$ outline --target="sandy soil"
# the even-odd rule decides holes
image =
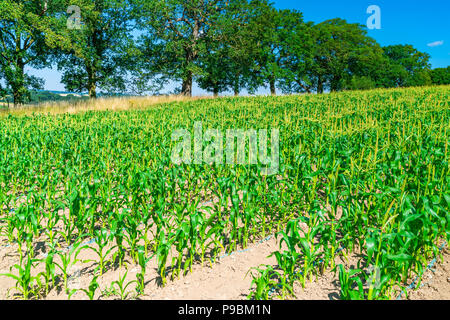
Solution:
[[[250,245],[245,250],[241,249],[227,256],[222,255],[220,259],[214,263],[206,263],[203,267],[198,263],[193,266],[193,272],[174,280],[169,279],[165,287],[160,287],[160,280],[154,259],[149,263],[146,273],[144,294],[138,299],[150,299],[165,300],[178,299],[182,300],[189,299],[199,300],[204,299],[215,299],[234,300],[245,299],[250,292],[252,278],[248,271],[253,267],[257,267],[262,264],[275,265],[276,261],[274,257],[267,258],[274,251],[279,250],[276,238],[270,237]],[[422,285],[416,291],[410,290],[408,299],[418,300],[433,299],[450,299],[450,251],[447,249],[443,251],[444,261],[438,260],[432,269],[425,273]],[[325,274],[307,282],[305,288],[301,287],[300,283],[296,283],[294,287],[295,299],[304,300],[332,300],[339,299],[338,273],[325,272]],[[69,288],[73,289],[88,288],[94,272],[94,264],[87,262],[83,263],[79,262],[70,268]],[[95,299],[115,299],[119,297],[111,291],[110,284],[126,273],[126,267],[110,269],[102,276],[98,280],[100,288],[95,294]],[[0,245],[0,273],[9,272],[9,266],[17,262],[14,246],[6,247]],[[13,289],[8,296],[7,289],[14,286],[15,280],[5,277],[0,277],[0,299],[12,299]],[[130,263],[125,283],[135,280],[140,268]],[[68,299],[67,295],[63,292],[52,290],[45,299]],[[353,255],[346,260],[340,257],[335,262],[349,266],[356,265],[356,259]],[[80,255],[82,261],[95,258],[90,250],[85,250]],[[87,299],[87,295],[81,291],[77,291],[70,299]],[[135,298],[134,290],[135,285],[134,283],[127,288],[128,298]],[[402,299],[406,299],[403,294]]]
[[[263,263],[275,265],[275,258],[266,258],[273,250],[278,250],[278,245],[273,237],[269,241],[256,245],[251,246],[247,252],[239,253],[223,258],[218,264],[206,269],[195,268],[192,273],[183,278],[170,283],[163,289],[152,288],[144,299],[219,299],[232,300],[245,299],[250,292],[251,282],[251,277],[245,275],[249,269]],[[450,300],[450,253],[448,249],[443,251],[444,258],[443,262],[438,260],[433,268],[425,272],[423,284],[416,290],[408,290],[409,300],[430,300],[435,299]],[[307,283],[304,289],[298,282],[294,287],[295,299],[302,300],[340,300],[340,290],[337,273],[327,272],[325,274]],[[350,256],[348,260],[341,257],[336,259],[336,264],[341,263],[348,266],[355,266],[357,260],[355,256]],[[402,299],[406,299],[403,294]]]
[[[408,299],[415,300],[429,300],[433,299],[442,300],[450,300],[450,251],[448,248],[443,250],[444,261],[437,260],[437,261],[432,268],[425,272],[422,282],[418,290],[410,292]]]
[[[278,244],[273,236],[267,241],[257,244],[250,245],[245,251],[236,252],[217,261],[211,268],[210,266],[202,268],[198,265],[193,268],[193,272],[179,279],[168,283],[166,287],[159,289],[154,286],[146,290],[146,296],[142,299],[196,299],[216,299],[232,300],[245,299],[250,292],[251,282],[251,275],[246,273],[253,267],[257,267],[262,264],[275,264],[277,260],[273,257],[267,258],[272,252],[278,250]]]

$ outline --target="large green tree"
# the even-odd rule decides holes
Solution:
[[[52,64],[49,55],[50,51],[55,48],[66,48],[70,45],[64,33],[65,17],[60,14],[64,7],[63,1],[56,0],[52,1],[20,0],[2,0],[0,7],[0,64],[6,88],[12,93],[14,105],[22,104],[28,100],[30,88],[42,88],[43,80],[27,74],[25,68],[29,66],[39,69],[48,67]]]
[[[311,93],[314,89],[315,81],[315,70],[313,66],[314,61],[315,39],[313,32],[313,25],[312,21],[307,23],[302,23],[297,25],[295,30],[290,36],[286,38],[281,48],[283,58],[282,61],[283,64],[282,73],[278,82],[281,89],[284,93],[301,92]]]
[[[385,75],[383,81],[385,87],[394,87],[417,86],[431,84],[431,79],[429,75],[429,71],[431,66],[429,60],[431,56],[427,53],[420,52],[411,45],[393,45],[389,46],[383,47],[385,56],[389,59],[385,67]]]
[[[163,0],[141,1],[135,0],[134,5],[138,25],[142,33],[140,40],[141,51],[147,56],[148,64],[154,74],[158,74],[161,81],[173,80],[182,82],[181,93],[188,96],[192,95],[193,82],[202,72],[199,58],[206,52],[206,43],[210,35],[210,30],[214,26],[227,5],[227,1],[221,0]]]
[[[430,73],[432,84],[439,85],[446,85],[450,84],[450,66],[446,68],[436,68],[431,70]]]
[[[254,61],[254,66],[252,70],[258,77],[259,80],[258,85],[268,87],[272,95],[276,95],[276,84],[282,79],[283,75],[284,60],[286,59],[286,50],[283,50],[288,42],[294,35],[303,22],[303,18],[300,12],[293,10],[277,10],[272,4],[265,0],[252,0],[250,3],[250,13],[249,30],[252,32],[248,35],[253,41],[251,48],[256,53],[252,54]]]
[[[313,77],[316,82],[316,91],[322,93],[326,88],[333,92],[342,89],[342,85],[346,80],[354,75],[369,75],[374,68],[373,62],[373,58],[377,58],[377,46],[375,40],[367,36],[367,32],[362,25],[352,23],[348,23],[344,20],[338,18],[325,21],[315,26],[314,38],[315,40],[314,54],[312,67],[313,73]]]
[[[69,50],[66,50],[59,54],[58,69],[63,72],[62,80],[67,90],[77,92],[88,92],[91,98],[96,98],[99,90],[110,93],[123,92],[126,88],[126,79],[128,67],[133,62],[126,57],[129,50],[133,47],[132,26],[130,7],[130,2],[126,0],[67,0],[67,4],[78,6],[81,10],[81,21],[80,28],[69,29],[69,38],[72,44]]]
[[[199,56],[199,64],[201,71],[197,81],[201,88],[213,92],[215,96],[224,91],[233,91],[237,97],[242,88],[250,88],[254,90],[257,86],[257,74],[253,71],[256,54],[256,48],[250,23],[250,6],[246,0],[230,0],[220,16],[216,17],[215,24],[209,29],[209,35],[205,41],[206,50]]]
[[[222,42],[213,40],[206,42],[207,53],[201,55],[199,65],[201,69],[197,80],[199,87],[210,92],[212,91],[216,98],[220,92],[226,91],[228,87],[229,75],[232,71],[231,69],[232,63],[230,58],[231,54],[227,45]]]
[[[365,84],[372,83],[371,77],[376,78],[379,66],[383,60],[383,51],[375,40],[367,36],[367,32],[362,25],[348,23],[342,19],[331,19],[315,25],[311,23],[299,24],[292,35],[285,42],[283,49],[285,58],[284,75],[280,82],[284,92],[316,92],[321,93],[325,90],[335,91],[345,89],[352,85],[360,78],[365,77]]]

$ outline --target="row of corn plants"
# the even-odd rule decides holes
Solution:
[[[317,188],[308,200],[310,207],[303,217],[288,222],[286,229],[277,235],[281,238],[280,250],[273,253],[277,261],[276,266],[267,265],[252,269],[253,282],[249,299],[269,299],[277,297],[295,296],[293,285],[298,281],[305,287],[305,280],[333,269],[338,276],[341,299],[391,299],[397,297],[399,292],[407,293],[406,288],[413,277],[421,276],[430,259],[442,256],[441,250],[448,240],[450,217],[450,174],[448,146],[449,142],[449,91],[446,87],[440,96],[435,96],[428,90],[405,91],[404,100],[399,98],[399,91],[389,92],[391,97],[380,95],[381,104],[366,106],[375,126],[357,131],[348,124],[351,120],[342,115],[321,144],[316,137],[310,139],[302,133],[298,133],[301,146],[318,144],[317,151],[299,153],[296,165],[304,167],[293,172],[300,172],[301,195],[310,196],[311,185],[322,184],[317,194]],[[335,265],[336,257],[353,255],[358,257],[357,265],[343,264]],[[315,167],[313,180],[307,172],[311,167]],[[302,230],[299,226],[303,219],[306,225]],[[358,115],[353,113],[350,118]]]
[[[219,255],[233,251],[276,232],[282,248],[275,255],[278,266],[259,268],[259,274],[254,276],[255,289],[250,296],[257,299],[293,295],[293,284],[299,280],[303,287],[317,275],[331,269],[338,269],[343,298],[388,298],[415,274],[419,274],[427,260],[438,252],[438,246],[448,238],[449,208],[449,87],[427,88],[281,97],[235,98],[181,102],[153,106],[141,111],[90,111],[79,114],[2,116],[0,126],[0,246],[15,251],[13,267],[2,275],[14,279],[13,297],[42,298],[61,290],[70,297],[79,290],[92,299],[99,296],[99,279],[123,266],[127,271],[103,293],[128,298],[132,287],[136,295],[145,294],[150,265],[155,264],[161,285],[191,271],[195,264],[213,265]],[[170,157],[174,146],[171,135],[175,129],[185,128],[193,132],[193,124],[200,120],[204,128],[233,129],[280,129],[280,168],[277,174],[268,177],[261,174],[261,165],[173,164]],[[92,280],[88,288],[74,289],[70,288],[71,266],[86,265]],[[359,268],[351,270],[334,264],[338,255],[348,256],[356,252],[360,255]],[[139,269],[134,279],[127,278],[128,269]],[[379,270],[375,281],[370,270]]]

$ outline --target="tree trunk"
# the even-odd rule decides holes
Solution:
[[[275,81],[276,80],[272,78],[271,80],[270,78],[270,89],[271,95],[275,96],[276,94]]]
[[[192,96],[193,74],[191,70],[188,70],[184,78],[183,78],[181,94],[188,97],[192,97]],[[192,49],[188,47],[189,48],[185,48],[185,53],[186,65],[189,66],[189,64],[195,60],[195,54],[192,50]]]
[[[96,83],[92,76],[89,76],[88,84],[89,96],[91,99],[95,99],[97,98],[96,89]]]
[[[318,77],[317,93],[323,93],[323,85],[321,77]]]
[[[11,88],[12,86],[13,99],[14,107],[20,104],[24,104],[24,95],[26,92],[25,84],[24,63],[22,55],[21,38],[21,34],[16,24],[15,35],[15,46],[16,54],[19,53],[16,57],[14,68],[15,70],[14,75],[15,79],[12,79]]]
[[[13,99],[14,107],[16,107],[21,104],[23,99],[22,100],[22,95],[20,93],[16,88],[13,92]]]
[[[214,97],[217,98],[219,95],[219,90],[216,86],[213,90]]]
[[[304,90],[305,90],[306,93],[311,93],[311,91],[310,87],[309,87],[305,85],[299,80],[296,81],[299,86],[300,87]]]
[[[24,103],[24,95],[26,92],[25,83],[24,78],[25,80],[24,68],[24,64],[21,57],[19,57],[16,61],[16,70],[15,74],[14,85],[12,85],[13,101],[14,107],[15,107]]]
[[[197,47],[196,49],[197,41],[200,36],[200,21],[195,19],[194,23],[194,27],[192,32],[192,36],[193,40],[186,48],[185,46],[185,52],[186,66],[195,61],[197,57]],[[192,97],[193,75],[192,71],[187,71],[186,77],[183,80],[181,93],[185,96]]]
[[[92,100],[97,98],[97,84],[98,80],[97,76],[98,70],[101,70],[101,62],[103,58],[103,52],[102,48],[104,44],[103,40],[102,42],[101,29],[95,28],[91,38],[92,44],[96,54],[87,62],[86,68],[88,75],[88,86],[89,96]],[[103,2],[95,1],[95,5],[98,11],[103,11]]]
[[[96,86],[94,82],[93,82],[89,84],[89,97],[93,99],[96,99],[97,97],[96,90]]]
[[[235,97],[239,96],[240,90],[240,73],[238,70],[235,74],[235,79],[233,80],[234,84],[233,85],[234,95]]]
[[[331,83],[331,91],[334,92],[338,91],[338,89],[340,81],[340,77],[333,77],[333,79]]]
[[[189,71],[186,78],[184,80],[183,78],[182,89],[182,95],[189,97],[192,97],[192,73],[193,72]]]
[[[319,93],[323,93],[323,86],[322,82],[319,82],[318,84],[318,88],[317,92]]]
[[[88,86],[89,96],[91,99],[95,99],[97,98],[96,89],[96,79],[95,70],[91,65],[87,65],[86,72],[87,70],[88,76]]]

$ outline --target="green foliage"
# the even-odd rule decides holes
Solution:
[[[284,92],[316,92],[321,93],[326,90],[335,91],[352,88],[363,89],[374,87],[367,79],[378,77],[379,67],[384,63],[382,50],[374,40],[367,36],[367,31],[360,24],[350,24],[341,19],[332,19],[318,24],[306,23],[298,25],[293,33],[287,37],[282,46],[283,76],[278,83]],[[359,85],[363,80],[363,84]]]
[[[432,83],[432,84],[439,85],[446,85],[450,84],[450,66],[446,68],[439,68],[433,69],[430,71],[430,75]]]
[[[64,18],[57,14],[64,10],[63,1],[25,1],[3,0],[0,10],[0,49],[0,75],[3,77],[7,87],[12,94],[15,105],[25,103],[29,98],[29,89],[41,89],[43,86],[43,81],[36,77],[25,74],[25,66],[31,66],[37,68],[42,68],[51,66],[51,59],[48,59],[51,51],[56,48],[60,49],[69,47],[69,43],[64,35]]]
[[[117,292],[117,290],[121,300],[126,300],[131,293],[127,292],[127,288],[131,285],[137,281],[133,281],[125,282],[126,277],[128,273],[129,272],[125,272],[125,273],[121,278],[119,275],[119,280],[113,281],[111,284],[111,291],[116,292]],[[114,288],[117,287],[117,289]]]
[[[276,234],[282,245],[273,255],[278,264],[271,269],[261,265],[252,276],[256,291],[249,296],[260,299],[292,295],[296,281],[306,287],[313,278],[335,267],[335,259],[357,253],[359,262],[354,271],[339,266],[342,298],[389,299],[413,276],[421,274],[428,260],[438,253],[441,241],[448,240],[450,218],[448,128],[450,114],[445,102],[449,100],[447,87],[419,88],[363,91],[300,96],[210,99],[155,105],[147,109],[116,112],[91,111],[77,114],[6,116],[0,118],[0,216],[0,235],[10,244],[14,244],[20,258],[7,276],[17,281],[14,291],[22,297],[35,298],[61,290],[71,297],[76,289],[70,289],[72,267],[81,265],[95,277],[86,292],[88,298],[93,298],[105,276],[116,268],[137,269],[132,283],[139,294],[145,294],[150,262],[158,268],[157,282],[162,285],[206,261],[213,265],[217,257],[256,242],[270,234]],[[175,165],[170,161],[174,143],[170,138],[174,129],[191,127],[201,116],[204,128],[254,128],[282,128],[280,139],[280,171],[274,176],[261,176],[260,165]],[[113,284],[119,298],[129,297],[125,279]],[[36,240],[47,255],[43,258],[35,249]]]
[[[347,90],[367,90],[376,88],[376,83],[370,77],[360,76],[362,77],[357,76],[353,76],[350,80],[345,83],[342,87]]]
[[[143,33],[140,39],[139,44],[142,51],[144,60],[151,60],[150,70],[161,76],[160,81],[164,82],[168,80],[181,81],[182,85],[181,93],[188,96],[192,95],[193,79],[203,73],[199,63],[199,57],[205,54],[207,49],[206,43],[211,40],[211,30],[216,23],[220,14],[225,10],[228,1],[217,0],[207,1],[185,1],[177,0],[159,1],[135,1],[135,14],[138,26]]]
[[[429,56],[408,45],[393,45],[382,48],[368,35],[363,25],[348,23],[339,17],[316,24],[304,21],[302,13],[296,10],[278,9],[266,0],[204,0],[198,1],[164,0],[94,0],[17,1],[5,0],[0,11],[0,94],[3,101],[13,100],[15,105],[34,101],[29,90],[42,90],[43,80],[25,73],[26,67],[42,68],[51,67],[56,63],[67,91],[88,92],[92,99],[102,93],[110,95],[131,92],[139,95],[150,92],[157,93],[169,82],[181,82],[181,88],[173,92],[191,96],[194,80],[203,89],[213,92],[216,97],[220,92],[233,91],[237,96],[243,88],[252,94],[261,87],[268,87],[274,96],[279,88],[284,93],[339,91],[349,89],[366,89],[376,87],[401,87],[448,83],[445,69],[430,71]],[[66,11],[69,6],[79,6],[81,15],[80,28],[68,29],[68,15]]]
[[[430,56],[429,54],[420,52],[411,45],[392,45],[383,48],[385,56],[389,59],[385,70],[385,76],[382,82],[385,87],[394,87],[398,86],[402,87],[409,86],[418,86],[431,84],[431,80],[428,72],[430,68],[430,61],[429,63]]]
[[[265,0],[250,1],[249,16],[250,14],[249,25],[250,32],[249,36],[253,41],[252,46],[255,52],[253,55],[254,64],[250,70],[257,75],[257,81],[256,85],[268,86],[272,95],[276,95],[276,84],[282,77],[283,60],[285,57],[283,50],[287,43],[299,29],[303,22],[303,14],[297,11],[287,10],[278,10]]]
[[[129,57],[128,52],[132,51],[134,44],[131,35],[131,12],[130,2],[126,0],[97,0],[93,1],[85,0],[67,0],[65,4],[78,6],[81,11],[81,29],[67,30],[71,46],[66,50],[57,52],[58,68],[63,74],[61,81],[69,91],[78,92],[84,92],[88,91],[91,98],[96,98],[98,89],[110,93],[124,92],[126,88],[126,73],[131,67],[133,61]]]

